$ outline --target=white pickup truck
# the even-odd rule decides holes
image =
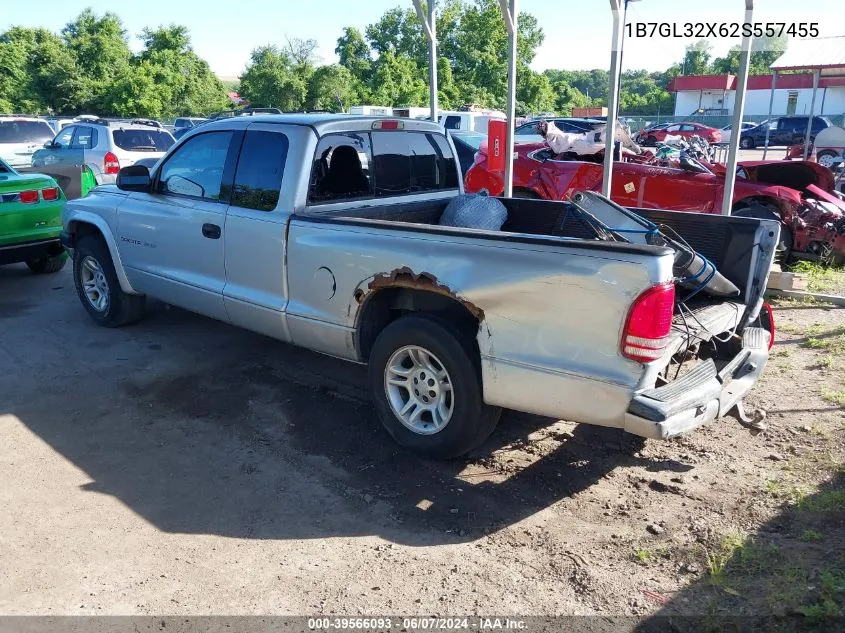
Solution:
[[[503,407],[577,422],[616,427],[647,438],[670,438],[726,414],[751,389],[767,362],[772,324],[761,301],[777,238],[777,225],[761,220],[658,211],[642,211],[650,220],[672,228],[739,288],[739,297],[721,300],[676,287],[671,248],[595,238],[576,217],[570,203],[504,198],[508,218],[499,231],[443,226],[439,222],[446,205],[463,191],[452,145],[440,126],[429,122],[339,115],[285,115],[232,118],[203,125],[185,135],[152,169],[139,165],[122,169],[115,185],[98,186],[88,197],[69,202],[63,216],[63,244],[73,253],[75,282],[82,305],[98,324],[114,327],[139,320],[148,297],[352,362],[368,363],[374,404],[386,429],[404,447],[432,457],[454,457],[474,448],[491,433]]]

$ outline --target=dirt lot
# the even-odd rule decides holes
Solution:
[[[648,442],[639,452],[619,433],[508,412],[488,443],[467,460],[445,463],[422,462],[397,448],[378,425],[366,394],[363,370],[166,306],[154,306],[145,322],[122,330],[95,327],[77,301],[68,268],[54,277],[36,277],[20,266],[0,268],[0,539],[0,612],[7,614],[540,614],[785,613],[810,624],[841,611],[845,602],[845,414],[845,310],[789,301],[777,308],[779,340],[772,361],[748,404],[768,410],[769,431],[755,435],[729,418],[673,443]]]

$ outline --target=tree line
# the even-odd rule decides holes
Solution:
[[[178,25],[145,28],[139,36],[144,48],[138,53],[131,52],[127,33],[119,17],[111,12],[100,16],[87,9],[57,34],[42,28],[13,27],[0,34],[0,112],[69,114],[87,112],[106,116],[168,118],[181,115],[202,115],[227,107],[226,87],[192,49],[188,29]],[[319,65],[315,40],[291,38],[280,44],[254,48],[237,87],[242,97],[259,106],[272,106],[287,111],[319,110],[344,111],[351,105],[422,106],[428,103],[428,44],[414,9],[396,7],[362,30],[345,27],[335,48],[339,63]],[[439,107],[450,110],[469,103],[504,109],[507,89],[507,34],[497,0],[439,0],[437,10]],[[573,107],[606,105],[609,79],[607,70],[574,71],[558,70],[534,71],[529,67],[546,36],[535,17],[523,12],[518,19],[517,60],[517,113],[553,112],[568,115]],[[626,70],[621,79],[620,112],[631,115],[673,111],[673,97],[667,90],[668,82],[677,75],[738,72],[739,49],[732,49],[725,57],[712,59],[710,43],[702,40],[688,47],[684,59],[661,72]],[[760,41],[752,55],[752,74],[767,73],[769,64],[785,49],[786,41]]]

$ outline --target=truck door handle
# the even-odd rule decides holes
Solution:
[[[221,235],[221,227],[215,224],[205,223],[202,227],[202,232],[203,236],[212,239],[219,239]]]

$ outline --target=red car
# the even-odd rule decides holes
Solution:
[[[667,135],[680,136],[687,139],[694,135],[700,136],[710,143],[717,143],[721,141],[721,130],[698,123],[692,122],[685,122],[656,128],[643,130],[638,133],[635,140],[641,145],[654,146],[657,142],[665,140]]]
[[[781,249],[784,260],[792,253],[805,253],[831,260],[845,260],[845,203],[834,195],[834,178],[829,170],[812,161],[740,162],[737,172],[732,211],[736,215],[782,221]],[[691,169],[674,168],[634,162],[615,162],[610,198],[626,207],[712,213],[721,213],[725,174],[724,166],[698,163],[700,167],[711,170],[704,173]],[[576,190],[601,191],[602,165],[595,162],[558,160],[544,143],[516,145],[513,180],[513,196],[565,201]],[[486,189],[491,195],[498,196],[503,194],[503,172],[488,170],[486,146],[482,145],[466,175],[465,190],[471,193]]]

